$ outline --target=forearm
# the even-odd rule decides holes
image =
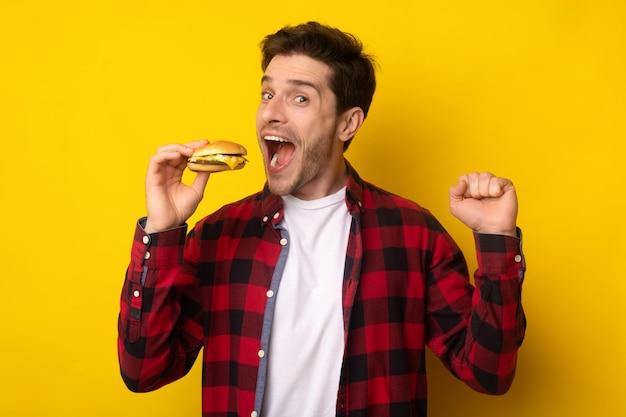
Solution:
[[[433,351],[451,371],[455,375],[476,391],[493,394],[502,394],[508,390],[514,377],[517,353],[524,336],[525,323],[520,298],[524,266],[519,239],[511,237],[475,234],[479,268],[475,274],[475,287],[469,285],[465,264],[454,244],[450,251],[440,244],[434,253],[438,255],[439,262],[431,274],[434,278],[429,290],[429,345]]]
[[[493,394],[502,394],[510,389],[515,373],[517,352],[524,338],[525,326],[525,318],[521,303],[521,289],[525,268],[520,239],[513,237],[475,234],[478,262],[478,269],[475,274],[475,288],[472,299],[472,312],[469,324],[467,337],[470,348],[467,352],[466,369],[460,370],[460,377],[476,390]]]
[[[185,310],[180,301],[180,293],[185,288],[179,284],[185,228],[147,236],[138,225],[131,253],[131,262],[127,272],[121,298],[118,328],[118,347],[120,367],[123,378],[129,388],[134,391],[147,391],[155,389],[185,375],[193,363],[200,348],[201,330],[189,317],[185,317]]]

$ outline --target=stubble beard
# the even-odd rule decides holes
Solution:
[[[332,141],[319,137],[311,143],[313,146],[306,148],[298,167],[295,173],[287,179],[282,179],[272,178],[272,174],[267,172],[268,185],[271,192],[276,195],[281,196],[291,194],[300,189],[320,175],[325,169],[329,168],[328,165],[332,151]]]

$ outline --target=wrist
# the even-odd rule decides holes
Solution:
[[[512,229],[490,228],[486,228],[474,229],[474,232],[478,234],[491,235],[500,235],[514,237],[519,237],[518,232],[518,228],[516,227]]]
[[[144,232],[147,234],[157,233],[173,229],[179,226],[175,225],[168,225],[155,223],[150,221],[149,217],[147,217],[145,223],[143,226]]]

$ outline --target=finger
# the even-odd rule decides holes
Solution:
[[[472,172],[468,174],[467,173],[468,185],[467,189],[465,193],[465,197],[468,198],[480,199],[483,195],[485,186],[484,181],[481,174],[476,172]]]
[[[451,202],[462,201],[465,196],[468,186],[468,180],[467,175],[461,175],[457,183],[449,189],[449,194]]]
[[[207,144],[209,140],[196,140],[198,141],[193,141],[186,144],[171,144],[160,146],[150,160],[152,166],[156,169],[160,167],[168,165],[178,167],[176,168],[184,169],[188,158],[193,155],[194,151],[198,148]]]
[[[179,155],[191,156],[194,151],[194,147],[188,146],[190,144],[170,144],[159,147],[155,155],[159,155],[163,154],[164,157],[170,157],[178,154]],[[196,142],[189,143],[193,146]]]
[[[186,143],[185,146],[189,148],[194,150],[206,145],[210,142],[209,141],[205,139],[200,139],[202,140],[198,140]]]
[[[471,198],[478,199],[490,197],[496,197],[502,194],[501,182],[499,178],[488,172],[473,172],[468,175],[468,189],[466,192],[466,197]]]
[[[198,171],[191,185],[195,192],[202,198],[204,194],[204,191],[208,182],[210,176],[210,172]]]
[[[496,176],[488,172],[483,172],[478,175],[479,189],[479,193],[481,197],[488,197],[492,196],[491,192],[493,183],[492,179]],[[496,193],[500,191],[496,189]],[[499,187],[494,187],[497,188]]]
[[[494,176],[490,179],[489,188],[489,197],[499,197],[503,195],[509,191],[514,190],[514,186],[510,180],[503,178]]]
[[[180,150],[166,149],[159,149],[159,151],[150,158],[149,170],[159,170],[168,166],[177,167],[181,166],[187,162],[188,156],[181,154]]]
[[[502,192],[503,194],[507,192],[514,191],[515,189],[514,185],[511,180],[504,178],[499,178],[501,186]]]
[[[184,169],[188,158],[192,156],[195,150],[209,143],[209,140],[204,139],[185,143],[187,144],[172,144],[159,147],[154,157],[156,163],[165,163],[179,167]]]
[[[498,197],[502,195],[503,193],[503,189],[502,184],[503,186],[501,179],[496,177],[493,177],[489,179],[488,183],[488,187],[486,196],[493,197]]]

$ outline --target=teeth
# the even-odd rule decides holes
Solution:
[[[265,136],[264,139],[267,140],[271,141],[282,142],[284,143],[289,142],[286,139],[276,136]]]
[[[272,158],[270,162],[270,166],[275,168],[277,165],[278,161],[278,157],[279,157],[278,153],[275,153]]]

